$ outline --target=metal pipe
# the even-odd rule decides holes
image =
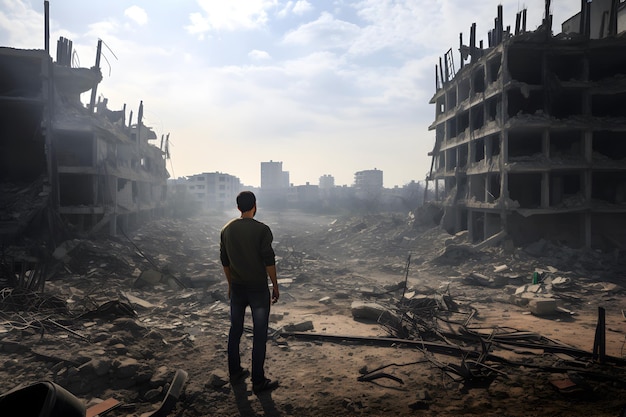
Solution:
[[[90,106],[89,109],[90,113],[94,113],[93,112],[95,105],[95,101],[97,90],[97,86],[99,81],[95,81],[91,92]],[[95,66],[95,70],[100,71],[100,60],[102,44],[102,40],[100,38],[98,41],[96,59]]]
[[[44,40],[45,50],[49,55],[49,1],[47,0],[44,3]]]

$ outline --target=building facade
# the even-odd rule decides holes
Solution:
[[[268,162],[261,162],[261,182],[259,199],[262,206],[267,207],[278,208],[283,207],[287,204],[289,187],[289,171],[283,171],[283,163],[271,160]]]
[[[0,128],[0,185],[3,189],[1,207],[19,212],[20,220],[3,222],[0,232],[2,243],[19,240],[24,231],[38,228],[53,239],[55,234],[68,227],[82,232],[95,233],[103,229],[115,234],[128,227],[162,214],[165,209],[168,172],[165,167],[166,152],[152,143],[157,135],[143,123],[143,102],[139,105],[136,122],[132,123],[132,116],[126,119],[126,108],[116,111],[108,110],[106,99],[95,103],[96,89],[102,78],[99,68],[71,68],[71,42],[61,37],[57,45],[57,61],[52,60],[47,42],[45,50],[24,50],[0,47],[0,106],[2,110]],[[90,90],[92,94],[91,102],[87,106],[80,103],[80,94]],[[47,225],[33,225],[31,221],[39,222],[46,218]],[[13,213],[4,219],[15,218]]]
[[[319,178],[319,188],[322,189],[326,190],[331,189],[335,187],[335,180],[334,176],[330,175],[324,175]]]
[[[428,179],[430,187],[434,187],[435,201],[445,210],[444,225],[451,233],[467,229],[473,241],[480,241],[501,232],[507,234],[520,244],[544,238],[559,241],[573,246],[602,247],[626,240],[620,230],[626,230],[626,65],[626,39],[618,28],[617,17],[623,13],[623,3],[605,1],[606,9],[590,11],[590,3],[583,2],[577,31],[553,36],[551,30],[552,17],[547,14],[537,31],[528,32],[520,24],[520,14],[513,34],[503,30],[502,6],[498,7],[496,25],[489,33],[489,48],[476,46],[474,25],[470,37],[470,47],[461,45],[461,67],[456,75],[449,54],[437,70],[437,90],[431,100],[435,107],[435,121],[429,128],[435,132],[432,169]],[[590,34],[591,21],[606,17],[606,35],[595,40]]]
[[[193,203],[198,209],[205,211],[222,211],[236,208],[236,197],[242,189],[242,185],[239,178],[228,174],[217,172],[205,173],[189,176],[187,179],[187,189]]]
[[[376,169],[370,170],[365,170],[356,172],[354,176],[354,186],[356,190],[361,191],[367,193],[378,193],[382,190],[383,186],[383,171],[379,170],[375,168]]]

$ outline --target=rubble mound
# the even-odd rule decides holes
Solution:
[[[508,416],[617,416],[626,402],[625,316],[626,302],[623,293],[624,262],[618,254],[563,247],[557,242],[540,242],[521,249],[503,240],[486,247],[467,240],[466,233],[452,236],[433,224],[415,221],[415,215],[398,213],[355,216],[315,216],[295,211],[267,212],[260,210],[256,218],[268,224],[274,232],[281,300],[272,308],[266,367],[269,378],[280,380],[280,387],[268,394],[253,395],[251,381],[230,385],[226,371],[226,347],[229,319],[226,285],[219,259],[219,232],[228,216],[215,214],[184,220],[160,219],[116,237],[70,240],[57,251],[42,292],[8,288],[0,292],[0,393],[39,381],[51,381],[77,397],[88,409],[114,407],[106,416],[146,416],[173,400],[172,416],[363,416],[367,415]],[[241,348],[244,366],[250,367],[251,337],[244,337]]]

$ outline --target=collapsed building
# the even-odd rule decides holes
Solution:
[[[25,241],[53,249],[72,232],[93,233],[102,230],[113,234],[164,212],[168,173],[166,169],[167,146],[162,136],[160,147],[150,143],[158,137],[154,131],[143,123],[143,102],[138,106],[137,121],[133,123],[133,111],[126,119],[126,106],[120,111],[107,109],[107,99],[96,99],[97,86],[103,78],[99,67],[102,41],[98,43],[96,65],[91,68],[72,68],[72,42],[63,38],[58,40],[56,62],[50,56],[48,25],[46,17],[45,50],[27,50],[0,46],[0,247],[23,245]],[[81,104],[80,95],[91,90],[91,101],[86,105]]]
[[[581,11],[563,24],[563,33],[552,35],[552,18],[547,0],[542,24],[534,31],[526,31],[526,9],[517,14],[515,29],[504,28],[502,6],[498,6],[498,13],[494,27],[488,32],[488,48],[476,43],[476,24],[471,25],[469,46],[463,45],[463,34],[460,35],[460,69],[455,72],[452,50],[447,52],[436,67],[436,91],[430,102],[435,105],[435,120],[429,129],[435,132],[431,170],[426,182],[433,187],[434,203],[444,209],[443,226],[452,233],[467,230],[472,241],[481,241],[498,234],[507,235],[518,245],[541,239],[555,240],[574,247],[623,248],[626,243],[626,82],[626,3],[622,0],[581,1]]]

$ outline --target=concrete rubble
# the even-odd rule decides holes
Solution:
[[[197,358],[205,367],[191,370],[186,390],[193,399],[209,386],[209,398],[225,402],[224,345],[228,327],[228,308],[221,268],[218,261],[218,231],[225,218],[199,220],[204,226],[194,225],[194,221],[164,220],[153,222],[126,239],[76,240],[57,262],[55,278],[47,282],[45,295],[5,293],[0,303],[1,349],[6,356],[3,371],[21,375],[15,382],[52,378],[91,405],[113,396],[130,412],[158,406],[175,371],[195,362],[196,350],[212,346],[208,358]],[[356,349],[374,339],[399,346],[416,342],[441,352],[443,342],[428,342],[426,337],[433,329],[451,339],[440,325],[430,328],[437,311],[452,314],[456,309],[479,320],[484,310],[494,303],[522,312],[531,308],[519,300],[552,299],[565,309],[578,312],[590,296],[602,304],[624,292],[620,285],[607,279],[623,268],[619,260],[595,251],[573,250],[546,243],[541,257],[530,256],[522,247],[510,253],[497,246],[484,248],[459,261],[444,262],[437,256],[449,235],[437,227],[411,226],[398,215],[394,221],[386,215],[336,219],[332,226],[295,236],[292,232],[281,234],[280,223],[289,219],[282,213],[280,222],[275,223],[281,279],[287,280],[280,297],[284,310],[272,311],[272,341],[287,355],[335,343],[348,339],[349,332],[332,333],[315,318],[320,311],[335,312],[343,323],[375,324],[385,333],[408,321],[381,320],[382,317],[395,317],[399,306],[412,306],[414,329],[422,329],[421,340],[405,339],[407,332],[371,337],[364,335],[347,346]],[[447,366],[456,377],[466,371],[457,367],[458,356],[446,348],[443,360],[436,352],[436,367]],[[144,280],[140,287],[135,284],[145,273],[160,276],[154,265],[186,285],[183,289],[160,279]],[[579,317],[560,311],[546,315],[538,309],[539,319],[557,323]],[[414,399],[413,407],[437,408],[442,398]],[[36,300],[30,310],[17,316],[10,310],[28,299]],[[300,345],[289,333],[311,334],[312,346]],[[542,271],[542,282],[534,285],[530,282],[534,271]],[[311,314],[294,314],[296,305],[306,305]],[[499,338],[519,337],[520,332],[496,332]],[[183,402],[182,406],[190,411],[203,405]],[[346,408],[360,402],[365,410],[367,400],[347,401]],[[319,332],[328,337],[338,336],[331,342],[316,338]],[[50,317],[63,327],[51,325],[41,318]],[[383,282],[376,279],[378,273],[392,277]],[[375,381],[397,383],[386,376]],[[533,340],[541,335],[532,332],[525,335]],[[465,345],[470,359],[474,357],[470,345]],[[500,373],[495,374],[494,388],[499,385]],[[330,304],[319,303],[326,297],[334,301]],[[408,272],[406,254],[412,254]],[[489,360],[500,356],[491,350]],[[407,378],[391,373],[395,377],[407,382]],[[365,275],[365,269],[374,272],[373,276]],[[498,337],[489,343],[503,343]],[[544,348],[555,348],[551,341]],[[468,281],[467,276],[482,278]]]

